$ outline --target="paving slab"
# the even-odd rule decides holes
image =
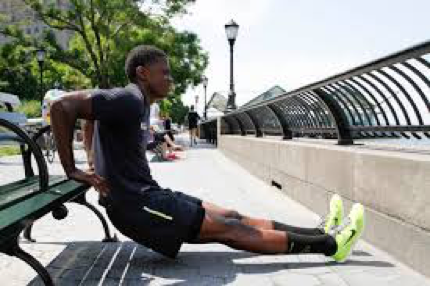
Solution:
[[[415,272],[366,242],[360,241],[350,259],[345,264],[337,264],[330,259],[319,255],[259,255],[233,250],[220,244],[196,245],[184,245],[177,259],[173,260],[161,256],[131,241],[117,232],[121,242],[115,243],[102,243],[103,235],[102,227],[96,216],[84,207],[74,204],[68,204],[69,216],[60,222],[48,215],[35,223],[33,235],[37,242],[33,243],[22,242],[23,248],[31,253],[47,267],[57,285],[254,285],[297,285],[304,286],[387,285],[394,286],[398,285],[419,286],[430,285],[429,279]],[[167,187],[187,193],[226,207],[236,209],[247,215],[277,220],[290,224],[305,226],[315,226],[320,219],[315,213],[287,197],[284,193],[267,185],[224,156],[212,146],[203,143],[186,151],[186,158],[175,162],[151,163],[153,175],[163,187]],[[0,254],[0,269],[1,285],[43,285],[32,269],[17,259]],[[19,157],[0,158],[0,180],[3,184],[23,177],[23,171]],[[57,159],[49,166],[51,174],[63,174],[62,169]],[[88,194],[89,201],[94,204],[104,213],[103,208],[97,205],[97,193],[91,190]],[[76,150],[76,156],[79,166],[85,166],[85,157],[82,150]]]

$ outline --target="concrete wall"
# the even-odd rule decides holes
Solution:
[[[330,197],[334,193],[339,193],[345,200],[348,213],[352,202],[360,202],[367,208],[366,217],[367,226],[363,238],[426,275],[430,277],[430,155],[376,150],[372,150],[358,146],[342,146],[312,142],[290,141],[282,141],[281,139],[259,138],[248,136],[221,135],[218,148],[228,157],[237,162],[251,173],[270,184],[274,181],[281,185],[283,190],[287,195],[305,205],[320,215],[326,215]]]

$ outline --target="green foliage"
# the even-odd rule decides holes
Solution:
[[[19,155],[20,154],[20,150],[18,146],[0,146],[0,157],[11,156],[15,155]]]
[[[189,111],[189,108],[183,104],[182,100],[178,99],[176,99],[172,101],[172,104],[170,114],[171,117],[173,122],[176,123],[180,124],[184,124],[185,118]]]
[[[163,116],[169,115],[172,107],[172,102],[168,99],[166,99],[159,102],[160,111],[160,115]]]
[[[35,66],[35,62],[29,59],[30,49],[16,43],[10,43],[12,44],[7,44],[1,47],[0,52],[0,71],[1,91],[19,95],[21,99],[29,99],[37,97],[37,93],[38,83],[37,78],[34,72]]]
[[[76,69],[72,68],[65,64],[47,59],[44,64],[43,85],[43,92],[41,92],[40,79],[40,69],[35,58],[35,49],[30,47],[26,47],[16,42],[13,42],[0,47],[0,87],[1,91],[18,95],[21,100],[29,99],[40,100],[46,90],[53,88],[58,83],[64,89],[74,89],[77,87],[90,87],[92,82]]]
[[[18,107],[18,112],[23,113],[28,117],[26,118],[33,118],[42,117],[41,104],[40,100],[26,100],[22,102],[21,106]]]
[[[74,35],[66,51],[58,43],[53,32],[46,32],[40,41],[28,37],[16,26],[9,25],[0,30],[4,34],[17,40],[12,46],[28,50],[26,58],[12,63],[10,58],[4,65],[16,68],[5,75],[0,74],[0,87],[27,99],[40,99],[39,73],[38,66],[34,56],[34,50],[42,45],[48,50],[48,59],[45,64],[44,82],[45,90],[53,87],[54,83],[58,82],[66,89],[93,87],[98,86],[102,88],[125,85],[127,81],[124,70],[125,57],[134,46],[141,44],[154,45],[168,52],[175,88],[168,100],[171,104],[165,107],[166,112],[169,108],[173,118],[182,116],[184,108],[180,98],[188,87],[198,85],[201,81],[201,77],[208,63],[208,55],[201,47],[197,35],[190,32],[178,32],[170,24],[171,17],[185,13],[188,6],[196,0],[69,0],[72,9],[65,10],[41,0],[22,0],[32,8],[41,20],[52,29],[72,32]],[[19,48],[11,54],[20,54]]]

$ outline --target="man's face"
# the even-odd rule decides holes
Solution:
[[[148,85],[149,90],[154,99],[162,99],[167,97],[169,93],[173,81],[171,75],[168,60],[164,59],[160,59],[160,60],[153,64],[145,68],[146,70],[145,75],[146,73],[146,81]]]

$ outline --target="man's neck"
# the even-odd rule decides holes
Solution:
[[[135,84],[139,89],[147,102],[151,105],[156,101],[152,94],[149,91],[149,90],[143,83],[139,82]]]

